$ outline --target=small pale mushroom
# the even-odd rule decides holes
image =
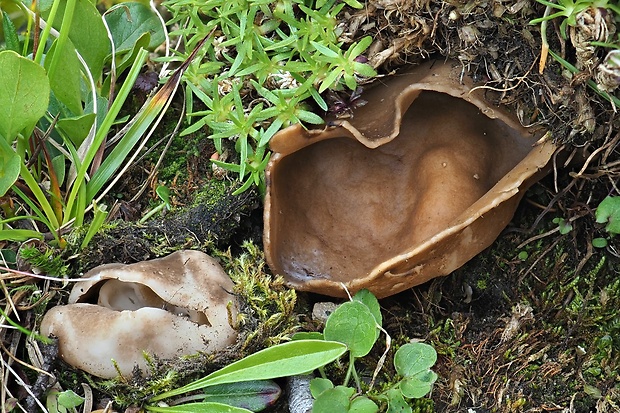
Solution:
[[[99,377],[112,378],[118,376],[114,362],[123,376],[131,376],[136,364],[144,374],[148,371],[144,353],[166,359],[200,352],[211,353],[222,350],[236,341],[237,333],[229,322],[236,316],[236,300],[232,294],[233,283],[215,259],[201,252],[188,250],[176,252],[166,257],[132,264],[105,264],[91,270],[83,276],[89,280],[76,283],[70,295],[68,305],[53,307],[43,318],[40,330],[43,335],[59,337],[59,354],[64,361],[73,366]]]
[[[267,170],[264,243],[267,262],[274,273],[283,275],[293,288],[334,296],[346,296],[345,287],[352,293],[366,287],[379,297],[389,296],[435,277],[449,274],[490,245],[509,222],[526,189],[545,174],[557,146],[522,126],[515,116],[485,101],[485,89],[473,90],[471,81],[466,78],[461,82],[461,64],[432,61],[404,73],[378,81],[361,95],[368,103],[355,111],[350,119],[328,119],[325,128],[308,130],[300,125],[291,126],[275,135],[270,145],[274,152]]]

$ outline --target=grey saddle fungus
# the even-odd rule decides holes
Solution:
[[[438,276],[447,275],[490,245],[509,222],[525,190],[543,176],[556,147],[552,142],[541,140],[542,130],[534,134],[522,126],[515,117],[486,101],[483,89],[473,90],[469,79],[461,80],[461,64],[432,61],[417,67],[409,72],[379,80],[362,95],[368,104],[356,110],[352,118],[344,120],[332,119],[325,128],[305,130],[301,125],[294,125],[278,133],[270,142],[274,153],[267,169],[264,244],[267,261],[273,272],[284,276],[293,288],[334,296],[347,296],[343,285],[352,293],[366,287],[379,297],[389,296]]]
[[[147,365],[143,352],[163,358],[170,358],[202,352],[209,353],[224,349],[236,341],[237,333],[228,322],[236,316],[236,301],[232,293],[233,283],[215,259],[201,252],[188,250],[176,252],[166,257],[132,264],[106,264],[95,268],[84,275],[90,280],[76,283],[71,293],[68,305],[54,307],[45,315],[41,325],[41,334],[59,337],[59,356],[69,364],[99,377],[110,378],[117,376],[114,360],[122,376],[131,376],[134,366],[139,366],[143,373],[148,373]]]

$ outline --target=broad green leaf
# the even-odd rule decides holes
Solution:
[[[146,406],[146,410],[149,411],[159,413],[252,413],[252,411],[246,409],[219,403],[204,402],[202,403],[191,403],[168,407]]]
[[[57,121],[57,127],[65,133],[75,147],[79,147],[88,134],[95,120],[96,116],[94,113],[89,113],[80,116],[61,119]],[[108,101],[101,101],[100,104],[104,104]]]
[[[428,371],[435,363],[437,359],[437,353],[433,347],[424,343],[417,342],[415,343],[408,343],[399,348],[394,355],[394,365],[398,374],[405,377],[412,376]]]
[[[350,413],[374,413],[378,412],[378,406],[371,400],[368,397],[362,396],[354,398],[351,404],[349,410]]]
[[[170,192],[169,188],[163,185],[159,185],[156,189],[155,191],[158,196],[164,202],[169,209],[170,207]]]
[[[17,256],[16,252],[10,249],[0,249],[0,265],[5,266],[5,265],[9,267],[10,268],[16,268],[17,260]]]
[[[75,48],[84,59],[91,72],[95,82],[101,77],[104,61],[106,57],[110,52],[111,48],[105,27],[103,23],[103,19],[93,3],[88,0],[77,0],[74,11],[69,37]],[[53,23],[53,27],[59,30],[62,22],[67,0],[55,0],[60,1],[59,10]],[[47,19],[49,14],[49,10],[42,11],[42,16]]]
[[[12,21],[9,16],[9,14],[2,10],[2,18],[3,16],[2,26],[4,38],[5,45],[7,50],[11,50],[15,52],[19,53],[20,49],[20,45],[17,33],[14,25]]]
[[[433,383],[437,380],[437,374],[429,370],[428,372],[404,378],[399,385],[401,391],[405,397],[412,398],[421,398],[430,392]]]
[[[324,336],[326,340],[337,341],[346,344],[353,357],[362,357],[368,354],[372,348],[377,338],[377,330],[376,321],[370,309],[363,303],[359,301],[350,301],[342,304],[329,316],[326,322],[324,330]]]
[[[16,181],[19,176],[21,165],[21,158],[4,139],[0,139],[0,196],[4,196],[9,189]]]
[[[164,42],[165,37],[162,25],[158,17],[148,5],[136,2],[126,2],[120,7],[105,15],[105,19],[111,32],[117,54],[127,52],[133,49],[138,39],[146,33],[150,33],[150,40],[147,48],[152,49]]]
[[[323,378],[315,378],[310,381],[310,391],[312,395],[315,399],[319,397],[326,390],[334,388],[334,386],[331,380]]]
[[[82,109],[80,82],[81,82],[81,66],[75,49],[73,45],[70,41],[66,42],[62,50],[58,50],[58,42],[56,39],[45,56],[44,66],[49,75],[49,65],[54,59],[54,55],[58,53],[62,56],[58,61],[57,67],[52,76],[49,80],[51,89],[58,100],[64,104],[74,115],[78,116],[82,114],[83,108]]]
[[[350,400],[354,393],[354,389],[352,388],[341,386],[337,386],[334,388],[328,389],[320,394],[313,404],[312,413],[344,413],[349,412]]]
[[[281,394],[281,389],[276,383],[271,380],[262,380],[260,381],[249,381],[223,384],[209,387],[205,390],[204,401],[220,403],[242,408],[255,412],[263,410],[274,403]]]
[[[151,401],[155,401],[218,384],[255,380],[263,380],[303,374],[334,361],[346,352],[346,346],[338,342],[315,340],[298,340],[270,347],[248,356],[221,369],[201,379],[175,390],[154,397]]]
[[[606,231],[612,234],[620,234],[620,196],[608,196],[598,206],[595,214],[597,223],[607,223],[606,228],[605,226]]]
[[[5,142],[11,143],[20,131],[26,128],[33,128],[37,121],[45,115],[49,100],[50,89],[49,82],[44,69],[32,61],[23,57],[12,51],[1,51],[0,56],[0,109],[0,135],[5,138]]]
[[[65,390],[65,391],[58,393],[57,397],[59,405],[68,409],[73,408],[79,406],[84,402],[84,398],[81,397],[71,390]]]
[[[388,398],[388,408],[386,413],[412,413],[412,409],[404,398],[402,393],[399,389],[394,388],[387,390],[386,394]]]

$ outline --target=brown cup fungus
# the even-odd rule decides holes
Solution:
[[[284,276],[293,288],[333,296],[345,296],[345,287],[352,293],[365,287],[379,297],[389,296],[436,277],[449,274],[490,245],[509,222],[526,189],[543,176],[556,147],[522,126],[516,117],[487,102],[484,88],[473,89],[469,79],[461,80],[461,65],[436,61],[427,63],[407,72],[376,81],[361,97],[369,103],[355,110],[353,117],[328,119],[325,128],[305,130],[301,125],[294,125],[276,134],[270,143],[274,153],[267,169],[264,246],[268,264],[273,272]]]
[[[60,357],[69,364],[99,377],[110,378],[117,376],[116,364],[122,376],[130,376],[136,365],[146,374],[147,368],[144,352],[165,359],[202,352],[209,353],[221,350],[235,342],[238,333],[231,327],[229,320],[236,315],[235,299],[232,294],[233,283],[215,259],[200,251],[177,251],[167,257],[131,264],[106,264],[95,268],[84,275],[90,280],[76,283],[70,295],[68,305],[54,307],[45,315],[41,325],[41,334],[58,336]]]

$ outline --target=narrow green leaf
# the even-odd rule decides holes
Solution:
[[[15,27],[8,14],[4,11],[2,11],[3,20],[2,24],[2,28],[6,47],[7,50],[11,50],[15,52],[19,53],[20,49],[20,45],[18,36]]]
[[[146,406],[146,410],[157,413],[253,413],[249,410],[220,403],[203,402],[201,403],[191,403],[168,407]]]
[[[334,87],[336,82],[342,74],[342,70],[338,69],[334,69],[328,74],[322,82],[319,88],[319,93],[323,93],[326,90],[330,88]]]
[[[302,374],[323,366],[335,360],[346,352],[346,346],[338,342],[315,340],[301,340],[288,342],[264,349],[229,365],[201,379],[175,390],[154,397],[151,401],[155,401],[218,384],[255,380],[263,380]]]
[[[296,113],[297,116],[301,121],[306,122],[312,124],[323,124],[324,122],[323,118],[316,114],[312,112],[300,109]]]
[[[79,201],[80,191],[83,189],[82,184],[85,178],[87,171],[97,152],[99,147],[107,135],[117,116],[125,100],[129,94],[132,86],[140,71],[141,67],[148,55],[147,50],[141,50],[138,58],[137,58],[110,109],[106,111],[106,115],[101,123],[98,122],[97,132],[92,142],[87,141],[83,142],[79,149],[85,149],[83,157],[75,161],[78,168],[77,176],[67,201],[65,210],[67,211],[63,224],[75,217],[78,218],[82,210],[76,207],[75,203]]]
[[[371,36],[367,36],[363,38],[358,42],[359,43],[353,45],[351,48],[350,52],[347,54],[352,58],[354,58],[360,55],[372,44],[373,39]]]
[[[255,412],[263,410],[272,405],[279,397],[281,393],[280,387],[273,380],[262,380],[258,381],[249,381],[223,384],[209,387],[205,389],[204,402],[220,403],[242,408]]]
[[[43,212],[37,209],[37,214],[43,219],[47,220],[50,231],[55,232],[59,227],[59,223],[49,201],[33,176],[23,162],[20,162],[20,175],[35,197]],[[27,202],[25,194],[19,196]],[[28,204],[32,208],[34,204]],[[17,190],[16,186],[13,190]]]
[[[323,334],[319,332],[297,332],[292,336],[291,340],[323,340]]]
[[[101,228],[108,214],[104,205],[100,206],[94,204],[94,216],[88,228],[88,230],[81,244],[80,248],[82,249],[86,248],[94,236]]]
[[[22,242],[32,238],[33,239],[43,239],[43,235],[41,232],[37,231],[18,229],[9,229],[5,230],[0,230],[0,240],[5,241]]]
[[[314,48],[322,54],[326,56],[331,58],[336,59],[339,57],[338,53],[332,50],[328,47],[322,44],[315,41],[310,41],[310,42]]]
[[[10,144],[20,131],[26,128],[33,128],[37,121],[45,115],[49,100],[50,88],[48,79],[44,69],[39,65],[28,59],[20,56],[15,52],[7,50],[0,52],[0,109],[0,135]]]

